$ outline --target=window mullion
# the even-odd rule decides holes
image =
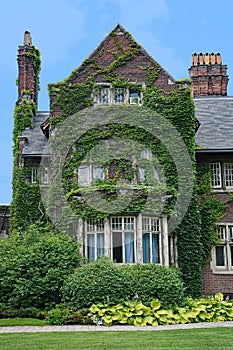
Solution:
[[[122,218],[122,232],[121,230],[122,238],[122,249],[123,261],[125,264],[125,238],[124,223],[124,218]]]

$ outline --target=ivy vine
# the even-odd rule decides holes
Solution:
[[[214,226],[222,210],[216,198],[205,196],[200,204],[199,198],[200,188],[210,189],[208,169],[202,169],[203,174],[197,173],[195,157],[195,138],[196,121],[193,102],[190,90],[181,83],[175,84],[171,92],[162,91],[155,85],[161,68],[155,61],[151,60],[151,66],[143,68],[145,72],[146,88],[143,92],[143,105],[155,111],[171,122],[179,132],[187,147],[193,167],[193,179],[195,184],[191,203],[183,220],[174,233],[178,238],[178,263],[183,275],[187,295],[197,297],[201,294],[202,276],[202,267],[207,258],[211,248],[216,241]],[[121,87],[130,89],[135,88],[135,84],[122,78],[115,70],[128,62],[140,52],[141,48],[128,34],[130,43],[127,49],[123,47],[114,31],[112,34],[117,48],[117,54],[112,52],[113,60],[107,67],[103,67],[98,61],[105,53],[104,47],[99,50],[98,57],[88,59],[63,82],[49,85],[51,125],[55,127],[65,121],[69,116],[94,104],[93,93],[97,76],[102,76],[103,80],[117,87]],[[101,140],[109,137],[134,138],[156,153],[159,161],[164,167],[164,173],[169,193],[171,197],[164,209],[167,215],[175,215],[173,208],[177,197],[178,183],[176,168],[174,162],[163,145],[141,130],[127,129],[114,125],[114,120],[107,128],[92,130],[79,140],[77,150],[72,153],[72,160],[69,158],[63,172],[63,184],[69,204],[74,211],[81,211],[83,218],[102,218],[106,215],[84,205],[74,170],[87,153],[91,149]],[[35,105],[29,101],[23,100],[18,102],[15,108],[13,198],[11,220],[12,229],[17,228],[23,229],[30,223],[41,217],[41,212],[38,203],[40,203],[38,185],[27,185],[25,171],[17,166],[18,150],[18,138],[25,127],[32,127],[32,118],[35,112]],[[117,178],[113,178],[95,183],[108,199],[115,196],[114,188]],[[130,212],[139,212],[143,206],[148,194],[143,190],[139,190],[132,203],[126,209]],[[124,159],[117,159],[120,177],[124,171],[128,177],[132,176],[127,170],[127,164]],[[35,58],[36,75],[38,80],[40,69],[38,51],[34,51],[27,53]],[[82,83],[77,81],[79,74],[88,71],[87,79]],[[74,196],[80,198],[80,202],[74,200]],[[138,90],[143,88],[137,85]]]

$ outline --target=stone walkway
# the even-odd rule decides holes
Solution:
[[[208,328],[229,327],[233,327],[233,321],[226,321],[228,322],[204,323],[206,322],[200,323],[184,324],[164,326],[152,326],[138,327],[125,325],[123,326],[113,326],[109,327],[103,326],[92,326],[78,325],[56,326],[18,326],[8,327],[6,326],[0,327],[0,334],[7,333],[24,333],[47,332],[68,332],[103,331],[149,331],[154,330],[152,331],[170,330],[185,329]]]

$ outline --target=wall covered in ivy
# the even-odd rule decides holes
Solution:
[[[141,48],[128,33],[119,37],[114,31],[105,43],[96,51],[94,56],[88,59],[66,79],[62,82],[49,85],[51,124],[53,128],[63,123],[68,117],[93,105],[95,91],[98,87],[97,83],[108,82],[114,87],[129,89],[135,88],[134,74],[130,75],[130,67],[137,67],[136,75],[145,81],[144,87],[139,81],[136,85],[143,95],[143,107],[155,112],[171,123],[176,129],[182,138],[188,150],[192,165],[192,174],[194,185],[191,202],[182,221],[172,234],[177,236],[178,262],[185,283],[187,295],[196,297],[200,295],[202,282],[201,275],[203,265],[208,257],[212,246],[216,241],[214,225],[219,216],[222,209],[214,198],[209,198],[205,193],[200,203],[199,194],[203,176],[208,176],[207,168],[197,179],[195,155],[195,139],[196,121],[193,101],[188,82],[179,82],[167,85],[164,82],[170,79],[156,61],[145,55]],[[105,127],[93,129],[85,134],[76,144],[80,147],[75,148],[64,169],[62,178],[64,190],[67,198],[67,203],[84,218],[99,218],[107,215],[74,200],[74,194],[79,196],[79,188],[74,174],[74,170],[87,153],[101,140],[113,137],[136,140],[150,149],[157,156],[164,169],[169,198],[163,211],[170,217],[177,215],[174,209],[178,194],[178,178],[174,161],[160,141],[139,128],[116,125],[113,119]],[[31,223],[45,217],[41,202],[38,184],[29,185],[25,180],[28,169],[19,167],[19,142],[18,138],[25,127],[32,127],[32,118],[35,113],[35,103],[25,100],[20,100],[15,107],[14,146],[13,202],[11,212],[11,223],[12,229],[23,230]],[[137,192],[132,203],[124,211],[138,213],[142,209],[148,194],[142,190]],[[106,198],[114,198],[114,186],[119,177],[113,179],[103,180],[97,184],[106,194]],[[130,178],[130,172],[127,173],[127,163],[123,158],[118,160],[118,168]],[[115,44],[114,49],[109,50],[108,43]],[[131,106],[118,106],[127,110]],[[144,66],[140,64],[144,56]],[[35,62],[39,63],[38,58]]]

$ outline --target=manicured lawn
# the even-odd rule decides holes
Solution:
[[[112,332],[111,331],[103,332],[83,332],[51,333],[30,333],[0,334],[0,350],[60,350],[113,350],[117,349],[122,350],[155,350],[159,349],[194,350],[233,350],[233,328],[213,328],[211,329],[196,329],[184,330],[162,331],[144,331]]]
[[[8,318],[4,319],[0,319],[0,327],[3,326],[41,326],[49,324],[44,320],[37,319],[31,318]]]

